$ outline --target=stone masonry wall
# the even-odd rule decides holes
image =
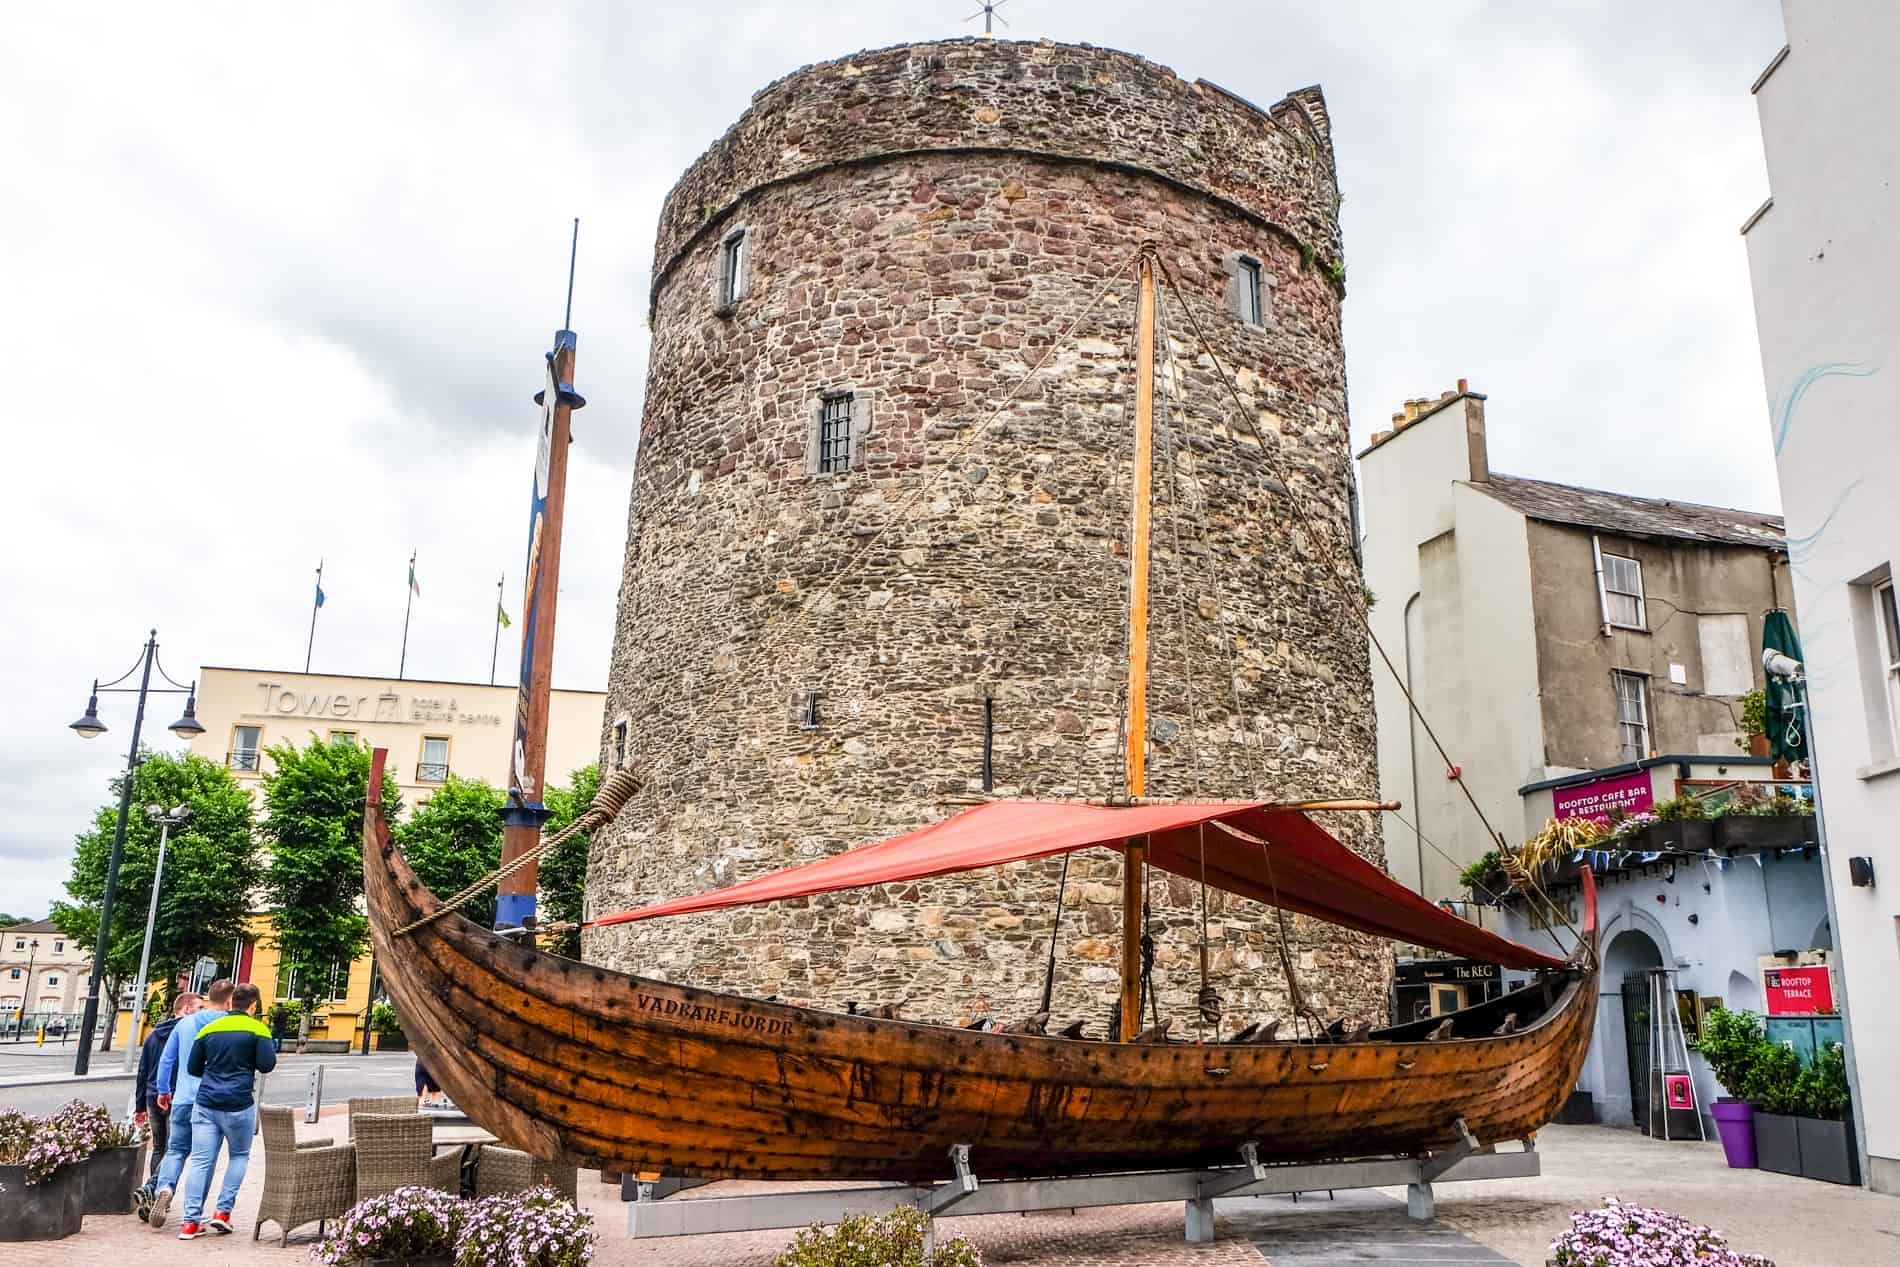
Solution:
[[[1121,790],[1133,368],[1134,257],[1152,240],[1267,443],[1246,425],[1172,293],[1161,291],[1166,347],[1158,362],[1150,795],[1296,797],[1374,793],[1372,706],[1365,640],[1346,604],[1364,601],[1350,548],[1349,461],[1339,287],[1323,262],[1338,256],[1330,153],[1317,135],[1123,54],[1070,46],[959,42],[895,49],[806,70],[776,84],[674,190],[659,238],[651,361],[606,717],[631,720],[630,763],[654,782],[594,843],[588,901],[596,914],[724,884],[947,818],[980,783],[985,695],[993,699],[996,793],[1047,797],[1104,796]],[[587,958],[646,975],[833,1006],[904,1001],[906,1015],[940,1020],[1035,1011],[1062,863],[1051,861],[711,915],[589,931]],[[1061,924],[1056,1019],[1102,1021],[1116,988],[1119,858],[1075,857]],[[1260,907],[1208,894],[1210,970],[1234,1021],[1286,1014],[1271,919]],[[1332,1015],[1383,1016],[1389,952],[1371,939],[1289,916],[1305,986]],[[1161,1010],[1191,1034],[1200,918],[1197,885],[1152,874]],[[843,474],[806,473],[815,402],[842,388],[871,403],[863,465]],[[1225,260],[1252,254],[1274,280],[1271,324],[1251,327],[1227,311]],[[720,239],[741,224],[752,256],[748,293],[724,316],[712,307]],[[1326,823],[1366,857],[1383,861],[1376,818],[1341,814]],[[979,149],[938,145],[959,126],[995,132]],[[820,691],[819,728],[801,729],[796,699]],[[1316,89],[1300,116],[1325,120]]]

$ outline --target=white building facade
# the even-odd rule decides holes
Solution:
[[[1827,872],[1847,1008],[1850,1056],[1869,1187],[1900,1195],[1900,1017],[1886,997],[1900,978],[1900,851],[1892,835],[1900,814],[1900,617],[1893,588],[1900,545],[1900,195],[1900,7],[1891,0],[1783,0],[1787,43],[1755,85],[1772,198],[1744,225],[1766,385],[1813,709],[1813,736],[1828,845]]]

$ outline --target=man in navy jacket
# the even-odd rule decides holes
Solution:
[[[207,1230],[229,1235],[231,1211],[246,1171],[256,1124],[253,1091],[257,1075],[275,1069],[277,1054],[270,1030],[253,1015],[261,994],[255,984],[245,983],[234,988],[231,1012],[201,1028],[192,1041],[186,1070],[199,1080],[193,1113],[192,1142],[186,1181],[186,1202],[178,1239],[194,1239]],[[229,1158],[214,1215],[201,1222],[220,1143],[228,1145]]]

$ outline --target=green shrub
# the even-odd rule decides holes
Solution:
[[[1484,890],[1498,895],[1505,883],[1498,850],[1491,850],[1462,870],[1459,879],[1462,886],[1474,894]]]
[[[1844,1116],[1850,1100],[1843,1050],[1839,1043],[1827,1043],[1802,1073],[1797,1082],[1795,1098],[1799,1103],[1801,1115],[1828,1120],[1839,1120]]]
[[[1744,736],[1762,735],[1766,733],[1766,697],[1764,689],[1758,688],[1747,693],[1741,697],[1742,710],[1741,729]],[[1748,746],[1745,740],[1738,745],[1745,751]]]
[[[1754,1013],[1716,1008],[1706,1017],[1700,1038],[1690,1045],[1707,1061],[1715,1078],[1732,1097],[1746,1098],[1745,1088],[1766,1044],[1763,1024]]]
[[[1701,798],[1691,795],[1667,800],[1656,804],[1652,811],[1659,821],[1699,821],[1708,817],[1707,808]]]
[[[815,1226],[800,1232],[791,1247],[773,1259],[773,1267],[981,1267],[981,1257],[973,1245],[961,1237],[941,1240],[927,1258],[922,1247],[926,1216],[914,1207],[905,1206],[880,1216],[854,1215],[832,1228]]]
[[[379,1002],[372,1005],[370,1015],[370,1026],[373,1032],[379,1035],[400,1034],[403,1030],[400,1017],[394,1005],[387,1002]]]
[[[1773,1114],[1798,1115],[1803,1112],[1801,1080],[1802,1070],[1800,1059],[1791,1048],[1764,1040],[1758,1050],[1755,1061],[1743,1082],[1742,1097],[1759,1110]]]

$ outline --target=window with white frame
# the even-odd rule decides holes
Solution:
[[[1605,553],[1601,555],[1603,568],[1602,578],[1606,620],[1613,626],[1640,629],[1647,629],[1640,561],[1632,558]]]
[[[718,301],[719,308],[729,308],[745,295],[749,246],[749,233],[744,229],[738,229],[727,235],[722,241],[719,254]]]
[[[1646,679],[1643,674],[1621,671],[1612,671],[1621,746],[1621,759],[1626,762],[1640,761],[1648,756],[1650,745]]]
[[[258,771],[261,739],[261,726],[238,725],[233,727],[231,747],[227,761],[228,767],[234,771],[254,773]]]
[[[1895,583],[1890,579],[1875,586],[1873,593],[1877,620],[1880,627],[1880,648],[1889,724],[1895,738],[1896,747],[1900,747],[1900,608],[1896,605]]]
[[[446,781],[450,771],[450,739],[445,736],[425,736],[422,741],[421,753],[416,779],[417,783],[437,783]]]

